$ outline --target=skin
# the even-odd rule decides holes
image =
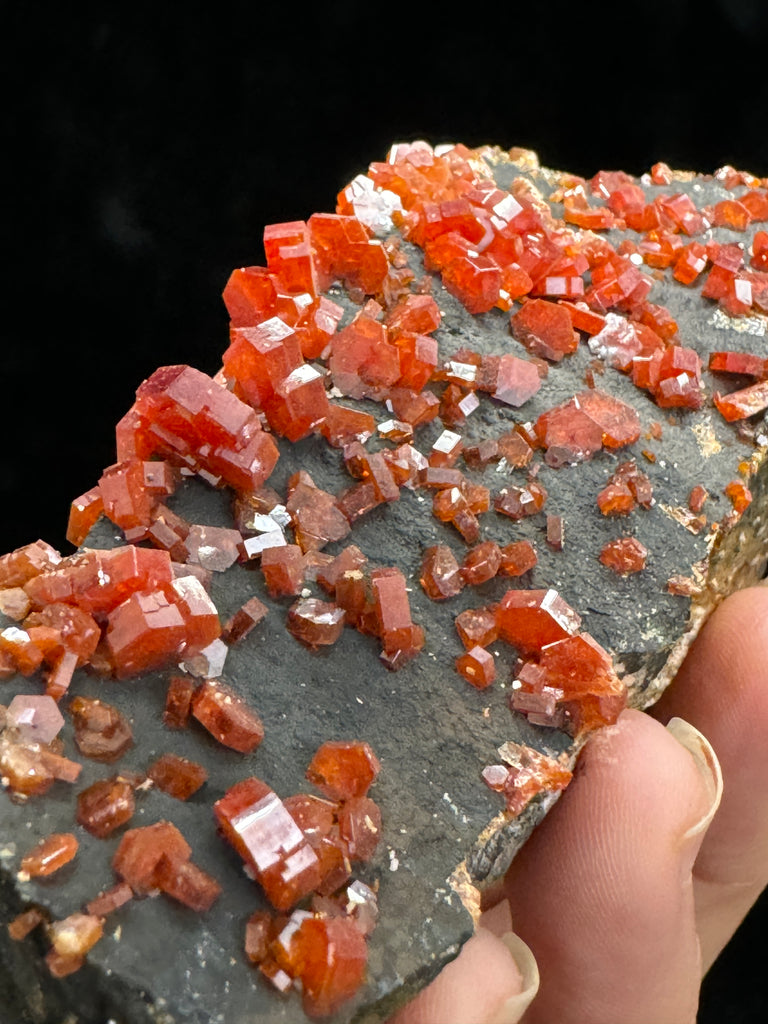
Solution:
[[[615,725],[597,732],[584,748],[571,785],[516,858],[504,881],[487,899],[488,906],[475,935],[434,982],[391,1020],[390,1024],[580,1024],[695,1024],[701,980],[768,881],[768,589],[760,586],[733,594],[711,615],[672,685],[649,714],[627,710]],[[707,738],[722,769],[722,798],[716,810],[717,766],[701,770],[690,750],[701,749],[695,731],[681,725],[664,728],[673,719],[682,718]],[[529,976],[535,969],[522,949],[502,940],[513,928],[534,954],[541,979],[537,994]]]

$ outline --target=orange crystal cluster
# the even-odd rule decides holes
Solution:
[[[558,604],[557,614],[544,637],[540,634],[535,648],[529,639],[527,652],[538,656],[522,664],[513,683],[513,691],[510,703],[513,709],[522,713],[532,722],[561,729],[576,737],[616,721],[627,702],[627,688],[615,672],[610,655],[587,632],[578,632],[568,609],[551,597],[550,605]]]
[[[573,774],[557,760],[526,745],[507,742],[497,751],[502,763],[486,766],[481,774],[488,787],[505,796],[507,809],[513,817],[518,815],[534,797],[543,792],[559,792],[568,785]]]
[[[128,830],[123,836],[113,858],[113,869],[131,888],[135,895],[144,896],[159,890],[194,910],[201,912],[209,909],[221,893],[221,888],[217,881],[191,861],[191,848],[179,830],[169,821],[161,821],[154,824]]]
[[[276,911],[290,912],[299,901],[314,895],[313,911],[298,910],[288,919],[257,912],[250,920],[246,935],[246,953],[281,992],[301,981],[305,1010],[312,1017],[330,1014],[361,985],[367,960],[366,936],[373,926],[369,905],[367,915],[356,914],[357,902],[345,909],[346,896],[354,886],[367,890],[366,900],[375,909],[375,896],[361,883],[350,883],[353,862],[367,862],[373,856],[381,834],[381,816],[377,805],[367,794],[381,767],[368,743],[337,741],[319,747],[305,774],[324,795],[298,794],[282,800],[261,778],[249,777],[231,787],[213,807],[222,834],[239,853]]]
[[[479,690],[492,684],[496,675],[493,657],[487,648],[499,638],[511,644],[525,660],[515,676],[510,706],[536,724],[562,729],[576,737],[616,721],[627,700],[626,687],[616,674],[610,656],[589,633],[580,631],[581,618],[555,590],[525,590],[509,589],[495,607],[465,610],[456,617],[456,628],[467,652],[457,660],[457,670]],[[507,797],[514,782],[507,782]]]
[[[200,651],[219,636],[220,625],[216,608],[200,582],[193,575],[176,578],[168,552],[129,545],[107,551],[85,550],[66,558],[57,557],[20,582],[32,609],[18,628],[0,632],[0,671],[6,676],[18,671],[27,676],[42,667],[46,669],[46,692],[58,700],[67,691],[75,668],[97,659],[101,669],[122,678],[165,665],[170,661]]]

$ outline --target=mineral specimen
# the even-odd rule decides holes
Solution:
[[[767,260],[768,184],[738,171],[692,179],[658,165],[643,178],[600,172],[589,181],[540,169],[532,153],[400,144],[340,192],[336,212],[269,226],[263,235],[267,266],[237,268],[223,290],[231,330],[215,377],[185,365],[163,366],[142,383],[117,429],[116,460],[72,506],[67,537],[81,550],[64,558],[40,540],[0,559],[0,671],[12,700],[0,723],[0,774],[9,793],[8,834],[37,823],[35,804],[52,816],[29,839],[68,833],[75,799],[45,800],[56,780],[76,780],[82,766],[63,752],[122,764],[119,775],[96,778],[89,762],[76,813],[87,834],[77,861],[103,850],[87,891],[55,913],[48,969],[61,978],[91,959],[126,992],[137,985],[168,1000],[171,1015],[223,1013],[233,1023],[285,1016],[285,995],[301,986],[305,1014],[383,1019],[452,956],[471,929],[460,895],[497,877],[568,779],[579,748],[592,731],[614,721],[627,702],[645,707],[662,689],[705,616],[728,589],[757,577],[764,563],[765,508]],[[183,903],[184,929],[227,976],[227,1004],[189,1006],[203,968],[175,954],[179,940],[144,956],[140,928],[160,928],[162,901],[133,900],[159,890]],[[258,884],[238,870],[209,825],[210,843],[198,819],[208,772],[219,827]],[[308,773],[324,795],[278,796],[300,773],[306,750],[325,740]],[[234,966],[231,920],[239,911],[258,987]],[[102,841],[137,813],[143,821],[114,839],[116,887]],[[122,943],[98,943],[106,914],[119,914]],[[194,862],[184,835],[199,837],[201,857],[226,888]],[[17,938],[44,919],[14,911]],[[380,802],[367,793],[380,768],[381,759]],[[36,870],[48,857],[44,846],[26,865]],[[172,738],[183,752],[156,758]],[[70,849],[52,839],[52,863]]]

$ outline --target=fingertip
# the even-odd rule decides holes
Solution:
[[[721,766],[711,743],[701,732],[681,717],[672,717],[666,725],[667,731],[689,752],[699,773],[706,793],[707,805],[705,812],[686,832],[684,838],[691,840],[704,835],[712,822],[721,802],[723,790],[723,779]]]
[[[534,996],[538,985],[538,973],[533,955],[524,943],[509,934],[498,936],[480,924],[475,933],[464,946],[456,959],[446,966],[434,981],[391,1019],[388,1024],[513,1024],[518,1021]]]
[[[621,1020],[626,1024],[650,1020],[694,1020],[700,961],[695,924],[690,870],[701,838],[695,827],[710,813],[713,787],[706,784],[691,753],[673,735],[644,713],[627,710],[614,726],[599,731],[586,745],[571,786],[518,855],[509,873],[509,896],[516,930],[533,950],[542,970],[541,991],[526,1015],[525,1021],[570,1024],[588,1019],[596,1024]]]
[[[520,975],[519,991],[510,994],[501,1004],[495,1016],[490,1019],[489,1024],[518,1024],[539,990],[540,980],[538,965],[532,952],[519,936],[510,931],[500,936],[500,940],[505,944],[513,958]]]

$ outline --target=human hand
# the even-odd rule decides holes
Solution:
[[[584,749],[570,786],[518,855],[502,883],[487,898],[488,907],[474,936],[428,988],[391,1020],[392,1024],[691,1024],[696,1018],[700,981],[768,881],[768,587],[756,587],[733,594],[709,618],[674,682],[649,714],[627,710],[615,725],[595,733]]]

